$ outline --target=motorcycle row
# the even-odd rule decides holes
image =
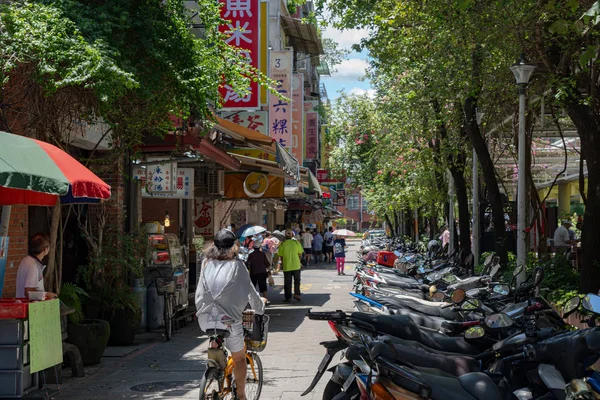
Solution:
[[[382,400],[405,399],[460,400],[541,399],[600,399],[600,373],[591,368],[600,357],[600,328],[595,327],[596,316],[600,314],[600,296],[593,294],[570,299],[559,314],[542,296],[544,269],[539,267],[517,286],[517,276],[524,271],[517,269],[508,282],[500,282],[498,257],[490,256],[485,261],[483,271],[478,275],[473,274],[472,258],[461,262],[460,254],[446,254],[445,250],[433,245],[425,252],[390,242],[386,244],[363,242],[356,270],[352,295],[356,312],[307,312],[308,319],[327,321],[336,339],[321,343],[326,353],[311,384],[302,396],[310,393],[327,371],[332,372],[323,394],[323,400]],[[585,316],[589,329],[574,329],[563,320],[575,311]],[[343,356],[339,363],[329,368],[334,356],[341,351]]]

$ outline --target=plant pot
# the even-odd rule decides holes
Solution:
[[[108,322],[104,320],[89,319],[80,324],[68,323],[67,330],[68,335],[67,342],[76,346],[79,350],[84,365],[93,365],[99,363],[107,345],[110,334],[110,326]]]
[[[141,320],[141,312],[138,310],[134,311],[130,309],[117,309],[112,314],[108,320],[110,325],[110,330],[109,345],[114,345],[118,346],[129,345],[133,343],[136,333],[140,326]]]

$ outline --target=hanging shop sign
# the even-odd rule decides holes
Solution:
[[[177,168],[173,180],[173,185],[174,191],[169,192],[161,191],[148,191],[149,184],[142,185],[142,197],[147,198],[158,198],[181,199],[194,199],[194,168]],[[146,168],[136,167],[134,170],[134,178],[138,179],[145,180],[144,174],[147,169],[154,166],[150,166]]]
[[[337,193],[337,197],[333,202],[333,204],[336,206],[345,206],[346,204],[346,195],[345,190],[337,190],[336,195]]]
[[[304,88],[304,74],[300,73],[297,73],[292,75],[292,154],[301,165],[303,163],[304,149],[304,131],[303,110]]]
[[[260,69],[260,0],[219,0],[222,5],[221,10],[221,18],[229,22],[219,27],[219,31],[223,33],[228,37],[224,41],[230,45],[238,48],[243,56],[247,59],[249,64],[256,69]],[[243,110],[260,108],[260,94],[257,81],[250,80],[249,94],[242,96],[238,95],[226,81],[219,89],[222,101],[222,110],[228,110],[244,109]]]
[[[269,124],[268,115],[268,111],[250,111],[246,112],[223,112],[219,113],[220,117],[252,130],[257,131],[265,135],[269,135],[268,128]]]
[[[262,197],[268,188],[269,184],[268,176],[262,173],[256,172],[252,172],[247,175],[243,185],[244,192],[251,198],[258,198]]]
[[[292,150],[292,116],[291,91],[292,65],[292,58],[293,56],[291,51],[271,51],[270,60],[270,78],[277,82],[276,91],[285,98],[281,98],[271,92],[269,95],[269,135],[279,142],[285,148],[291,152]]]
[[[239,173],[233,172],[225,174],[225,198],[230,199],[274,198],[284,198],[284,177],[273,176],[258,172],[246,173]]]
[[[194,230],[195,234],[203,236],[214,236],[214,200],[207,200],[203,198],[194,198]]]
[[[318,115],[317,111],[318,104],[317,100],[304,101],[305,119],[305,159],[309,159],[312,160],[317,159],[319,147],[318,138]]]
[[[142,167],[138,167],[134,168],[134,179],[139,179],[143,181],[145,189],[148,193],[154,194],[165,193],[175,193],[175,177],[177,169],[177,163],[164,163],[162,164],[153,164]],[[148,159],[149,163],[153,161],[152,159]]]

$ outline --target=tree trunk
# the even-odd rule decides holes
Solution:
[[[384,214],[384,215],[386,222],[389,226],[390,232],[393,238],[397,237],[395,227],[393,223],[391,221],[387,213]]]
[[[491,157],[485,141],[480,132],[476,119],[476,98],[468,98],[465,102],[466,129],[472,145],[476,152],[480,163],[484,180],[488,193],[488,200],[491,206],[494,226],[495,252],[503,265],[507,265],[508,259],[506,245],[506,233],[503,204],[498,182],[493,161]]]
[[[465,181],[464,172],[460,167],[452,166],[450,170],[454,181],[459,215],[459,222],[458,226],[459,230],[460,249],[463,250],[463,255],[465,256],[471,253],[470,224],[469,199],[468,197],[466,179]]]
[[[600,287],[600,119],[589,106],[574,100],[572,104],[567,105],[566,110],[577,129],[581,140],[581,152],[586,161],[588,168],[588,187],[582,235],[583,261],[580,274],[580,289],[582,293],[596,293]]]
[[[58,234],[60,222],[61,209],[60,198],[51,210],[50,239],[50,251],[48,255],[48,261],[47,270],[45,276],[45,287],[47,291],[57,292],[55,277],[57,267],[56,258],[58,250],[57,245]]]

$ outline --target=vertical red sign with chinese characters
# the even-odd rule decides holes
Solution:
[[[303,153],[304,143],[303,139],[304,135],[303,122],[303,111],[304,89],[304,74],[300,73],[294,73],[292,79],[292,154],[301,166],[303,162]]]
[[[229,45],[237,47],[252,66],[258,69],[260,65],[259,61],[260,59],[260,0],[219,0],[222,5],[221,12],[221,18],[230,22],[219,27],[220,32],[224,33],[228,36],[225,40]],[[231,109],[260,109],[260,96],[258,82],[250,81],[250,93],[243,97],[236,94],[226,82],[220,89],[220,93],[223,105],[222,110]]]
[[[319,147],[318,140],[318,114],[316,110],[318,106],[318,100],[304,101],[305,116],[306,114],[305,129],[306,134],[305,141],[305,159],[317,159]]]
[[[276,90],[283,98],[271,93],[269,95],[269,130],[270,136],[279,142],[288,152],[292,153],[292,106],[291,102],[292,56],[292,51],[271,51],[270,60],[270,78],[277,82]]]

